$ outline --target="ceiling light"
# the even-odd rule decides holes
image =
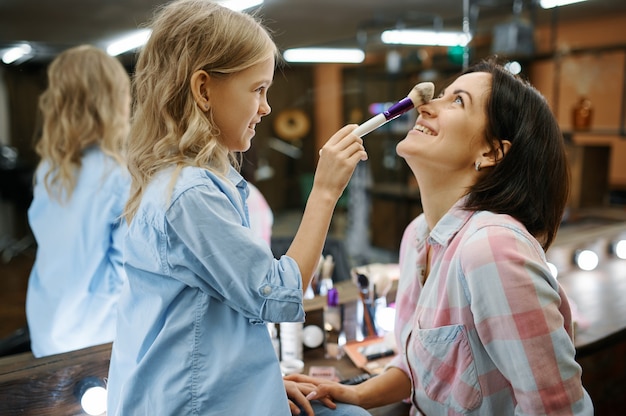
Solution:
[[[360,49],[338,48],[296,48],[292,49],[284,50],[283,57],[287,62],[298,63],[362,63],[365,57],[365,53]]]
[[[17,61],[21,59],[24,60],[31,58],[32,47],[28,44],[23,44],[18,46],[17,46],[7,50],[2,56],[2,61],[6,64],[10,64]]]
[[[587,1],[585,0],[540,0],[540,4],[543,9],[547,9],[557,7],[563,6],[567,5]]]
[[[107,53],[112,56],[116,56],[121,54],[138,48],[142,46],[146,43],[149,38],[151,34],[151,29],[142,29],[134,32],[130,35],[113,42],[105,49]]]
[[[146,43],[149,38],[151,33],[151,29],[143,29],[136,31],[130,35],[113,42],[106,49],[107,53],[112,56],[116,56],[129,51],[142,47]],[[264,0],[226,0],[219,3],[223,6],[233,10],[240,11],[262,4]]]
[[[381,39],[383,43],[390,44],[417,45],[444,46],[465,46],[471,41],[471,34],[463,32],[428,30],[409,29],[397,30],[385,30],[381,35]]]
[[[515,61],[511,61],[504,64],[504,69],[505,69],[511,73],[511,74],[516,75],[522,72],[522,66],[519,62]]]
[[[517,61],[509,61],[511,62],[507,62],[504,66],[505,69],[512,74],[517,75],[520,73],[522,68],[520,63]]]

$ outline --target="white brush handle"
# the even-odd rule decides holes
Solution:
[[[365,135],[387,123],[389,121],[385,118],[384,114],[380,113],[358,126],[352,133],[360,137]]]

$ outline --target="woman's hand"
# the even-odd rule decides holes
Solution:
[[[396,367],[390,367],[385,371],[357,385],[352,386],[299,374],[292,374],[283,378],[287,380],[314,386],[305,396],[307,400],[320,400],[324,403],[331,401],[341,402],[355,405],[368,409],[387,405],[398,402],[410,397],[411,391],[411,382],[408,376],[400,369]]]
[[[356,405],[360,405],[360,399],[355,386],[350,386],[324,379],[316,378],[300,374],[293,374],[284,377],[285,382],[290,381],[307,386],[305,399],[310,400],[319,400],[328,407],[335,408],[334,401],[342,402]]]

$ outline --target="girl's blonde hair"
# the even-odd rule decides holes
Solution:
[[[91,45],[82,45],[65,50],[53,60],[47,69],[48,83],[47,89],[39,96],[39,106],[43,122],[41,136],[34,149],[41,158],[40,165],[47,164],[47,170],[44,175],[44,185],[49,195],[60,202],[69,201],[76,185],[78,173],[82,167],[81,158],[85,148],[96,145],[123,165],[123,153],[129,130],[130,100],[130,77],[120,62],[103,51]]]
[[[226,76],[242,71],[271,57],[278,57],[278,51],[269,33],[254,16],[234,11],[207,0],[179,0],[162,7],[151,23],[152,33],[149,40],[139,55],[133,82],[135,101],[128,153],[128,166],[132,179],[130,195],[124,214],[129,223],[139,207],[143,192],[154,174],[166,167],[175,166],[175,176],[184,166],[195,166],[207,168],[221,175],[226,174],[232,163],[237,164],[234,155],[219,140],[219,130],[212,118],[210,109],[207,115],[200,110],[193,99],[190,83],[191,77],[195,71],[203,69],[212,76]]]

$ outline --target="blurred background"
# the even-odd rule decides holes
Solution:
[[[403,98],[417,82],[429,80],[439,85],[468,63],[494,53],[515,62],[519,71],[533,82],[548,99],[564,130],[574,142],[609,144],[611,150],[607,164],[606,193],[618,192],[626,183],[626,171],[618,162],[624,155],[624,58],[626,2],[619,0],[590,0],[569,5],[544,9],[538,0],[331,0],[266,0],[247,10],[258,14],[272,31],[281,50],[305,47],[353,48],[365,52],[361,63],[289,63],[279,71],[269,97],[273,111],[258,127],[250,159],[256,169],[257,184],[275,212],[301,208],[316,161],[316,149],[339,127],[347,122],[361,122],[385,105]],[[10,146],[17,152],[21,163],[31,166],[36,163],[32,142],[38,133],[36,98],[45,86],[45,70],[48,62],[60,51],[80,43],[91,43],[105,48],[115,41],[138,30],[162,2],[151,0],[62,0],[54,2],[27,0],[0,0],[0,54],[17,47],[28,50],[24,56],[8,64],[0,63],[0,143]],[[396,122],[371,134],[367,143],[371,158],[369,165],[374,183],[389,185],[388,191],[399,191],[395,185],[404,186],[410,175],[402,162],[395,157],[395,144],[411,124],[408,114],[405,122]],[[414,29],[452,32],[466,36],[470,42],[446,46],[387,44],[381,40],[382,32],[396,29]],[[582,98],[593,106],[593,116],[584,136],[568,134],[574,130],[572,111]],[[117,55],[132,73],[135,50]]]
[[[603,383],[591,397],[619,397],[626,388],[625,342],[626,263],[615,258],[617,242],[626,236],[626,0],[590,0],[554,7],[557,0],[267,0],[259,4],[239,6],[261,17],[272,33],[287,62],[277,73],[268,97],[273,112],[262,121],[245,160],[253,181],[266,198],[275,215],[274,236],[281,243],[293,236],[311,185],[318,150],[334,131],[347,123],[360,123],[405,96],[418,81],[433,81],[438,88],[467,65],[495,53],[508,63],[511,70],[530,80],[547,99],[560,124],[568,147],[573,184],[568,209],[558,240],[547,254],[560,276],[585,274],[571,292],[576,294],[582,318],[598,313],[615,325],[589,342],[613,336],[610,351],[585,369],[589,383],[610,377],[596,369],[610,370],[611,383]],[[26,220],[33,170],[37,162],[33,147],[39,132],[37,97],[44,90],[46,65],[60,52],[77,44],[90,43],[106,49],[119,40],[138,31],[162,2],[153,0],[0,0],[0,181],[0,339],[25,325],[24,303],[27,280],[36,249]],[[371,262],[395,262],[403,228],[421,211],[419,191],[403,161],[395,155],[395,145],[413,125],[415,114],[410,112],[365,137],[370,160],[360,165],[334,216],[330,237],[343,244],[348,267]],[[311,48],[339,48],[343,62],[314,61],[312,51],[305,52],[306,62],[288,61],[288,49]],[[414,30],[444,33],[454,40],[413,41],[409,34],[401,34],[400,40],[391,41],[383,35],[385,31]],[[596,266],[584,272],[574,261],[584,249],[596,250]],[[132,75],[136,48],[115,53]],[[612,282],[606,298],[596,296],[600,282]],[[344,62],[351,52],[358,52],[355,62]]]

